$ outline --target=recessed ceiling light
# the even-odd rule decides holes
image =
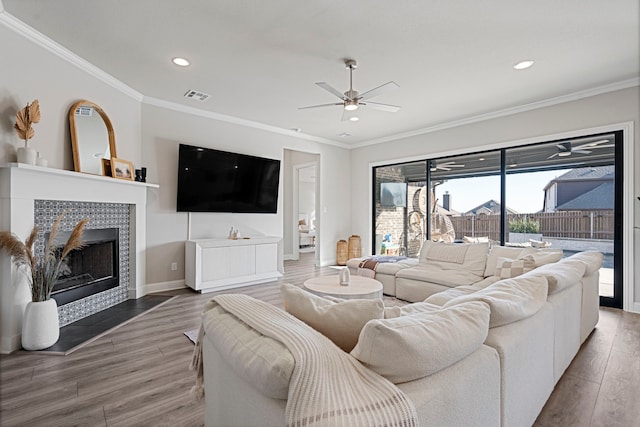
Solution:
[[[531,67],[534,63],[534,61],[530,60],[525,60],[517,63],[513,66],[514,69],[519,70],[523,70]]]
[[[190,63],[187,59],[179,57],[176,57],[172,59],[172,62],[176,65],[183,67],[189,66],[190,64]]]
[[[359,117],[355,116],[353,116],[349,118],[349,120],[354,122],[359,120]]]
[[[481,157],[477,160],[482,161],[486,160],[485,159],[484,157]]]

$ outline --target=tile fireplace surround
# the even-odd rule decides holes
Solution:
[[[129,299],[137,299],[145,295],[145,224],[147,189],[159,187],[153,184],[140,183],[49,168],[12,163],[0,165],[0,229],[11,231],[23,238],[27,236],[35,223],[51,228],[46,223],[40,224],[42,209],[46,206],[53,210],[51,214],[57,216],[59,210],[72,209],[67,215],[73,218],[91,210],[97,218],[87,228],[114,227],[121,228],[120,235],[128,236],[128,251],[122,251],[127,259],[120,259],[120,263],[125,266],[126,272],[121,268],[121,283],[119,287],[70,303],[58,309],[63,323],[69,323]],[[3,251],[0,255],[0,353],[8,353],[20,348],[23,309],[31,297],[23,273],[16,271],[9,257]]]

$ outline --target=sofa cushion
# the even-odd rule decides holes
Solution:
[[[396,273],[396,278],[402,278],[433,283],[446,286],[453,287],[464,285],[470,285],[483,279],[484,278],[469,271],[452,269],[444,269],[439,266],[422,264],[422,265],[401,270]]]
[[[548,264],[557,262],[561,260],[563,256],[563,249],[556,249],[546,248],[542,249],[530,248],[524,248],[520,254],[520,258],[524,258],[526,256],[531,256],[533,259],[536,267]]]
[[[489,247],[489,243],[475,243],[471,244],[457,243],[438,243],[427,240],[423,245],[420,252],[419,261],[420,266],[433,266],[445,270],[462,270],[479,276],[483,275],[486,265],[486,260]]]
[[[287,399],[290,379],[295,365],[293,356],[287,348],[280,342],[261,334],[242,321],[219,306],[203,314],[204,339],[209,340],[220,354],[231,367],[234,372],[264,395],[276,399]]]
[[[584,275],[591,275],[602,267],[603,260],[604,256],[602,252],[594,251],[585,251],[583,252],[579,252],[569,257],[565,258],[565,261],[572,260],[579,260],[585,262],[586,266],[586,270]]]
[[[424,302],[417,302],[415,303],[407,304],[402,306],[386,307],[384,309],[384,318],[386,319],[409,315],[419,313],[439,311],[441,307],[430,303]]]
[[[459,287],[452,288],[445,291],[436,293],[428,297],[424,302],[435,305],[440,307],[452,299],[463,295],[467,295],[475,292],[479,290],[479,289],[469,286],[457,286]]]
[[[522,258],[512,259],[503,257],[499,257],[497,263],[494,275],[502,279],[511,278],[516,277],[534,269],[535,267],[535,263],[532,255],[527,255]]]
[[[481,301],[487,303],[490,307],[491,311],[490,328],[501,326],[529,317],[536,313],[546,303],[548,288],[546,277],[542,275],[528,276],[523,275],[515,278],[502,280],[491,285],[486,288],[470,294],[457,297],[444,304],[444,308],[471,301]]]
[[[427,312],[381,320],[373,320],[367,323],[361,332],[358,343],[351,353],[361,363],[394,383],[400,383],[428,376],[457,362],[472,353],[483,343],[487,336],[489,319],[489,307],[483,302],[470,302],[434,312]]]
[[[384,315],[384,306],[381,299],[358,299],[335,302],[315,295],[290,284],[282,284],[281,291],[285,310],[326,336],[346,352],[350,352],[356,344],[362,327],[371,319],[382,319]]]
[[[551,295],[559,292],[579,282],[584,274],[586,269],[586,264],[582,261],[578,259],[567,258],[560,262],[544,265],[526,274],[526,276],[544,276],[548,283],[548,294]]]

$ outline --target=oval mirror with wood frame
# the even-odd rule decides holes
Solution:
[[[99,105],[87,100],[82,100],[73,104],[69,111],[69,120],[75,172],[104,175],[103,159],[109,160],[113,157],[117,157],[114,132],[110,119]]]

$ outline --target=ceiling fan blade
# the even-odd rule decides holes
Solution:
[[[559,155],[559,153],[557,152],[547,157],[547,159],[551,159]]]
[[[447,165],[447,167],[452,168],[464,168],[465,166],[466,165],[456,164],[449,164],[451,165]]]
[[[586,149],[595,148],[596,146],[600,147],[600,144],[609,142],[609,140],[608,139],[604,139],[602,140],[594,141],[578,145],[574,147],[574,151],[575,149],[579,149],[588,148]],[[613,145],[614,144],[610,145],[613,146]]]
[[[398,112],[401,108],[400,106],[396,106],[394,105],[377,103],[369,101],[369,102],[364,103],[360,103],[360,105],[365,105],[368,107],[378,110],[390,112]]]
[[[574,149],[573,148],[572,153],[585,154],[589,154],[593,151],[585,150]]]
[[[359,99],[364,100],[372,98],[381,94],[391,89],[399,87],[399,85],[393,81],[391,81],[365,92],[360,95]]]
[[[600,145],[587,147],[585,147],[590,149],[605,148],[611,148],[615,147],[615,144],[607,144],[605,145]]]
[[[341,106],[344,104],[340,103],[332,103],[328,104],[324,104],[309,106],[305,107],[301,107],[297,108],[300,110],[305,109],[310,109],[326,107],[333,106]]]
[[[344,101],[345,99],[352,100],[349,98],[344,94],[325,82],[317,82],[316,85],[331,93]]]

